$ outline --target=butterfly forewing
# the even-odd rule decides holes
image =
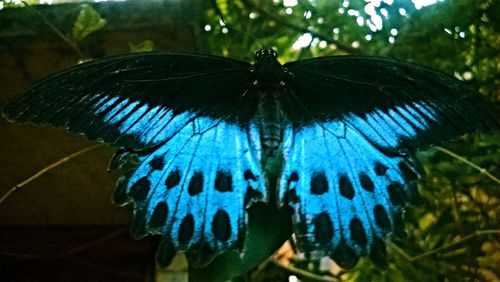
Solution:
[[[250,64],[244,62],[212,56],[181,54],[142,53],[116,56],[79,65],[47,78],[35,84],[22,95],[10,102],[4,110],[4,114],[11,120],[53,125],[66,128],[73,132],[83,133],[91,139],[99,139],[116,146],[139,149],[163,141],[159,136],[168,139],[180,124],[194,115],[211,116],[243,124],[253,117],[252,107],[236,107],[244,103],[248,106],[256,103],[244,98],[244,94],[251,80],[249,70]],[[158,133],[165,128],[167,132]]]
[[[326,121],[333,119],[349,119],[353,117],[362,119],[380,135],[384,136],[389,134],[398,137],[391,145],[404,145],[413,149],[426,147],[471,131],[498,127],[498,116],[494,108],[486,103],[485,99],[456,79],[426,68],[402,62],[380,58],[346,56],[311,59],[284,64],[289,73],[285,82],[290,90],[290,97],[283,101],[283,107],[290,121],[297,124]]]

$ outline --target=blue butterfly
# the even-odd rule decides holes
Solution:
[[[415,182],[423,172],[412,152],[468,132],[499,128],[498,114],[482,97],[453,78],[416,65],[382,58],[349,56],[317,58],[281,64],[277,60],[277,53],[269,48],[255,52],[255,64],[214,56],[167,53],[136,53],[111,57],[82,64],[42,80],[7,105],[3,113],[9,120],[59,126],[119,148],[109,167],[122,171],[114,195],[115,204],[134,204],[133,235],[161,234],[164,238],[160,250],[161,264],[169,264],[177,250],[208,260],[223,251],[242,247],[247,221],[246,210],[258,201],[290,209],[299,247],[311,257],[329,256],[344,267],[353,267],[360,256],[367,255],[375,261],[383,259],[385,252],[384,238],[402,231],[401,210],[416,197]],[[269,182],[276,183],[277,191],[269,190]]]

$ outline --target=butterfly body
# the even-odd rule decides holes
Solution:
[[[256,119],[259,120],[261,141],[265,156],[273,158],[279,154],[278,149],[282,141],[283,129],[283,116],[281,106],[277,96],[279,92],[269,92],[261,92],[258,106]]]
[[[132,204],[134,208],[133,235],[161,234],[164,238],[159,249],[159,261],[167,265],[177,250],[185,251],[193,259],[205,263],[219,253],[229,249],[241,249],[245,237],[247,218],[246,210],[257,202],[269,203],[272,198],[278,206],[291,211],[296,236],[301,249],[314,258],[328,254],[343,266],[352,267],[360,256],[368,255],[375,261],[382,261],[385,253],[384,238],[402,230],[401,211],[415,196],[415,181],[422,173],[413,151],[473,131],[500,128],[497,111],[479,95],[455,79],[422,67],[389,59],[366,57],[327,57],[280,64],[273,49],[263,49],[256,52],[254,64],[220,57],[193,54],[151,53],[120,55],[76,66],[39,82],[8,104],[3,113],[11,120],[60,126],[120,148],[110,165],[123,173],[117,183],[113,201],[119,204]]]

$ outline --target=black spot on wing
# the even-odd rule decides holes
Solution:
[[[294,182],[298,182],[299,180],[299,176],[297,172],[295,171],[291,173],[287,181],[288,185],[290,185],[290,183]]]
[[[176,186],[180,183],[181,178],[180,171],[176,169],[176,170],[171,171],[165,181],[165,184],[168,189],[170,189]]]
[[[404,188],[400,183],[396,182],[391,182],[387,187],[387,189],[391,203],[394,205],[402,205],[404,202],[404,192],[405,194]]]
[[[372,244],[371,245],[369,252],[369,258],[378,266],[382,268],[386,268],[387,266],[387,255],[385,243],[379,238],[375,237]]]
[[[285,196],[285,202],[288,203],[295,203],[293,204],[299,203],[299,199],[300,200],[297,194],[297,192],[295,188],[294,188],[286,191]]]
[[[147,217],[146,216],[146,211],[148,211],[144,208],[136,208],[133,217],[132,223],[130,229],[130,233],[132,237],[136,238],[140,238],[146,235],[146,221]]]
[[[317,172],[315,173],[314,173],[311,179],[310,184],[311,193],[316,195],[320,195],[326,193],[328,190],[328,182],[324,172]]]
[[[406,232],[404,228],[404,223],[401,210],[400,211],[393,214],[393,230],[394,235],[400,238],[404,238],[406,236]]]
[[[360,219],[356,217],[354,217],[351,221],[349,225],[351,235],[351,239],[359,245],[363,247],[367,245],[367,239],[366,232]]]
[[[348,245],[345,241],[346,240],[341,240],[341,241],[336,247],[331,257],[338,265],[345,269],[350,269],[354,267],[357,263],[359,259],[359,258],[356,254]]]
[[[374,209],[374,215],[376,224],[381,228],[388,229],[392,226],[391,225],[388,215],[386,211],[382,205],[376,205]]]
[[[257,181],[257,179],[255,175],[253,174],[251,170],[248,169],[244,171],[244,179],[247,180]]]
[[[150,218],[149,225],[149,227],[153,228],[160,227],[166,224],[166,220],[168,215],[168,207],[167,203],[163,202],[159,202],[156,206]]]
[[[406,181],[411,181],[416,179],[419,177],[416,171],[409,166],[407,162],[402,161],[398,163],[398,167],[399,169],[402,173],[403,177]]]
[[[406,198],[411,204],[416,205],[420,205],[423,199],[418,191],[418,186],[417,184],[413,182],[409,182],[406,186],[405,194],[404,194]]]
[[[188,214],[182,221],[179,228],[178,236],[178,240],[180,245],[184,245],[188,244],[192,237],[194,233],[194,227],[195,223],[193,215],[189,214]]]
[[[323,244],[329,243],[332,239],[334,234],[333,224],[329,216],[326,212],[324,212],[319,214],[313,219],[314,229],[314,234],[316,242]]]
[[[206,265],[212,261],[215,257],[216,253],[214,249],[208,242],[201,241],[192,245],[185,253],[185,255],[191,266],[202,266]]]
[[[169,236],[165,236],[161,241],[158,248],[156,253],[158,264],[162,267],[166,267],[171,264],[172,261],[175,256],[176,252],[177,252]]]
[[[346,198],[352,200],[354,196],[354,189],[352,183],[346,174],[340,174],[339,179],[339,190],[341,195]]]
[[[143,177],[138,180],[138,181],[134,183],[130,189],[130,191],[132,198],[136,201],[141,201],[145,200],[148,194],[150,189],[151,183],[147,177]]]
[[[188,192],[190,196],[193,196],[198,194],[202,192],[203,188],[203,174],[200,172],[195,172],[191,178],[191,179],[188,186]]]
[[[127,192],[128,182],[129,180],[127,176],[123,175],[118,178],[113,195],[113,202],[116,204],[124,204],[127,200]]]
[[[230,220],[229,216],[226,211],[222,210],[218,210],[214,216],[212,223],[212,232],[217,240],[225,242],[230,239],[231,231],[231,227]]]
[[[387,166],[377,161],[378,162],[375,162],[374,170],[375,172],[378,176],[382,176],[385,175],[388,168]]]
[[[164,159],[160,156],[155,156],[149,163],[149,164],[153,170],[162,170],[164,166]]]
[[[359,174],[359,178],[361,185],[362,188],[367,191],[372,192],[374,191],[374,184],[370,177],[366,174],[367,173],[362,172]]]
[[[231,174],[225,171],[218,170],[216,174],[215,183],[214,182],[214,187],[217,191],[224,192],[228,192],[233,191],[233,187],[232,178]]]

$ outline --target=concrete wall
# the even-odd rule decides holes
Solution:
[[[115,207],[110,201],[117,175],[106,171],[108,162],[115,149],[104,146],[99,149],[78,157],[48,172],[14,193],[0,205],[0,281],[153,281],[155,270],[154,258],[155,240],[150,238],[136,241],[127,234],[131,215],[131,208]],[[80,59],[77,53],[55,33],[43,19],[45,18],[65,34],[69,34],[81,7],[78,3],[59,5],[34,7],[42,16],[27,8],[5,9],[0,11],[0,108],[38,79],[75,64]],[[105,2],[91,4],[108,22],[106,27],[92,35],[82,44],[81,49],[86,56],[95,58],[129,51],[129,44],[152,39],[156,50],[198,51],[204,48],[199,36],[201,12],[200,0],[145,1]],[[80,136],[74,136],[61,129],[10,123],[0,117],[0,197],[11,188],[57,160],[81,149],[96,144]],[[185,277],[186,264],[179,256],[173,265],[162,273],[162,277]]]
[[[114,148],[104,147],[69,162],[40,177],[10,196],[0,207],[0,225],[62,225],[66,226],[126,224],[131,216],[130,209],[112,206],[110,199],[117,175],[107,173],[106,168]],[[44,17],[65,34],[69,34],[81,7],[78,3],[48,6],[33,6],[43,17],[27,8],[5,9],[0,12],[0,107],[4,106],[8,100],[19,94],[33,82],[45,76],[75,64],[79,58],[69,45],[60,39],[43,19]],[[94,57],[128,52],[130,44],[152,39],[156,50],[172,50],[193,51],[202,49],[199,33],[201,13],[200,2],[196,0],[171,1],[137,1],[96,3],[91,5],[109,22],[105,28],[91,35],[80,48],[87,56]],[[0,195],[4,194],[12,187],[53,162],[78,150],[94,144],[81,137],[72,135],[61,129],[9,123],[1,117],[0,127]]]

